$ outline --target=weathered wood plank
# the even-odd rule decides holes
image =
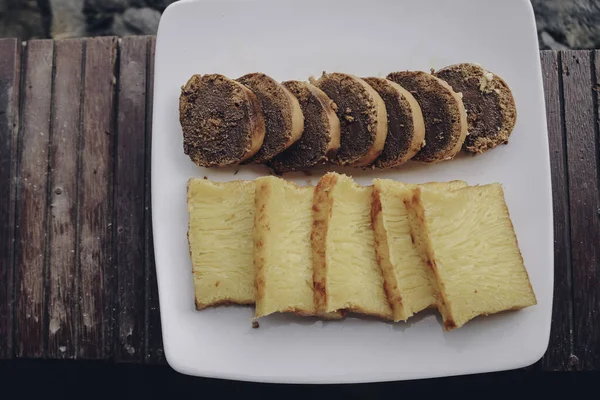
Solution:
[[[83,113],[81,150],[78,160],[80,175],[79,200],[79,255],[78,259],[79,271],[79,308],[77,325],[79,329],[79,357],[88,359],[112,357],[112,326],[114,318],[114,296],[115,274],[112,257],[112,228],[113,140],[115,125],[115,69],[117,57],[117,39],[112,37],[87,39],[85,45]]]
[[[120,49],[120,71],[118,105],[118,131],[116,152],[114,225],[116,229],[115,242],[115,263],[118,273],[118,341],[116,345],[115,356],[117,360],[130,361],[142,361],[144,356],[144,322],[145,286],[144,282],[145,234],[144,230],[145,138],[146,106],[146,77],[148,37],[124,37]]]
[[[22,109],[22,124],[19,166],[19,183],[17,203],[16,286],[16,347],[18,357],[42,357],[45,352],[45,331],[46,323],[45,308],[46,302],[45,295],[47,234],[47,205],[48,149],[50,134],[51,103],[51,88],[53,64],[53,40],[35,40],[27,43]]]
[[[17,151],[17,136],[19,112],[20,69],[21,47],[17,39],[0,39],[0,103],[0,189],[0,243],[0,359],[13,358],[13,290],[14,262],[13,258],[15,225],[15,183]]]
[[[147,81],[146,121],[145,174],[145,255],[146,277],[146,305],[145,309],[146,327],[145,344],[146,348],[145,355],[145,361],[148,363],[166,363],[164,356],[161,329],[161,325],[154,255],[153,243],[151,201],[151,151],[152,129],[153,86],[154,72],[155,48],[156,37],[151,37],[149,41],[149,50]]]
[[[77,174],[77,157],[80,134],[80,121],[81,107],[83,42],[79,40],[55,41],[55,71],[53,85],[53,102],[54,110],[52,124],[52,141],[50,149],[50,164],[49,255],[49,295],[48,314],[49,322],[47,355],[51,358],[74,358],[77,354],[77,289],[76,268]]]
[[[562,69],[564,92],[565,117],[571,228],[571,257],[573,273],[574,301],[574,354],[579,360],[578,369],[588,370],[600,368],[600,315],[599,311],[600,299],[599,281],[600,241],[600,227],[598,179],[597,142],[594,99],[592,87],[592,74],[591,53],[587,51],[565,51],[562,56]]]
[[[547,352],[542,360],[542,368],[546,370],[568,370],[573,367],[570,363],[573,350],[573,308],[570,254],[569,250],[570,230],[568,190],[566,162],[566,156],[563,112],[562,85],[562,77],[559,68],[559,53],[551,51],[542,51],[541,57],[546,106],[550,153],[553,194],[554,220],[554,265],[555,271],[552,327],[549,346]]]

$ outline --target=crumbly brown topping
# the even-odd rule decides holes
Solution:
[[[510,89],[502,79],[477,65],[471,64],[457,64],[443,69],[437,72],[436,76],[448,82],[454,90],[463,94],[463,102],[467,112],[468,129],[469,133],[463,146],[467,151],[482,153],[500,144],[507,143],[516,119],[516,110]]]
[[[460,111],[456,100],[450,91],[443,86],[439,81],[429,74],[421,71],[406,71],[393,73],[388,75],[389,79],[399,84],[411,93],[420,105],[425,125],[425,135],[426,145],[414,156],[412,160],[427,162],[439,161],[439,157],[455,146],[460,137],[461,128],[460,121]]]
[[[263,163],[269,160],[285,149],[286,144],[290,138],[292,133],[292,123],[291,106],[288,98],[279,83],[266,75],[261,73],[252,73],[240,77],[237,81],[241,83],[253,91],[260,101],[265,121],[265,136],[261,149],[247,162],[252,163]]]
[[[377,127],[377,108],[374,100],[363,86],[350,76],[339,73],[334,73],[323,75],[315,84],[329,96],[337,106],[337,113],[341,126],[341,142],[340,147],[333,161],[341,165],[347,165],[357,162],[367,153],[374,143]]]
[[[404,157],[411,147],[414,131],[411,106],[408,102],[391,84],[386,84],[387,80],[375,78],[365,78],[365,81],[375,89],[382,98],[386,106],[388,119],[388,132],[384,148],[382,152],[375,162],[375,166],[379,168],[386,168],[395,164]]]
[[[194,75],[182,88],[179,108],[180,118],[184,139],[184,151],[196,164],[207,167],[229,165],[238,163],[251,147],[251,134],[250,121],[252,109],[249,98],[242,87],[226,77],[216,74],[202,76]]]
[[[278,173],[301,170],[305,168],[311,167],[323,160],[326,154],[331,136],[329,122],[326,112],[318,98],[309,90],[305,83],[297,81],[287,81],[282,84],[298,99],[304,116],[304,130],[301,138],[286,150],[273,158],[270,164]]]

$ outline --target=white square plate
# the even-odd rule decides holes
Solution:
[[[154,241],[165,353],[169,364],[179,372],[194,375],[252,381],[298,383],[337,383],[400,380],[485,372],[524,367],[537,361],[545,352],[549,339],[553,286],[553,231],[549,155],[540,62],[533,11],[528,0],[328,0],[204,0],[175,2],[165,12],[160,23],[156,49],[152,167],[152,196]],[[370,184],[373,177],[385,177],[408,182],[461,179],[473,184],[502,183],[522,252],[539,304],[521,311],[478,318],[460,329],[445,333],[434,312],[417,316],[409,322],[396,324],[354,318],[330,322],[290,316],[278,316],[261,320],[259,329],[251,329],[252,308],[222,307],[197,312],[194,307],[191,268],[187,240],[186,181],[193,176],[217,180],[252,179],[267,172],[259,167],[221,170],[198,168],[184,155],[178,115],[178,100],[181,87],[193,73],[222,73],[234,79],[248,72],[262,71],[278,80],[301,79],[327,71],[347,72],[360,76],[383,76],[392,71],[411,69],[427,70],[460,62],[477,62],[504,78],[513,90],[519,115],[510,143],[478,157],[465,156],[435,165],[412,164],[398,170],[380,171],[344,170],[362,184]],[[302,174],[286,177],[302,184],[318,182],[318,172],[309,177]]]

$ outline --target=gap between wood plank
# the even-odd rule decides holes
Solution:
[[[9,359],[14,357],[13,341],[14,323],[14,256],[15,234],[16,180],[17,140],[19,125],[19,97],[21,82],[20,76],[21,62],[21,44],[15,39],[0,39],[0,52],[5,55],[0,61],[0,113],[4,112],[0,125],[0,158],[0,187],[4,188],[3,198],[0,202],[0,284],[4,286],[0,291],[0,359]],[[6,56],[6,52],[12,55]]]
[[[147,87],[146,106],[146,122],[145,175],[145,264],[146,272],[145,289],[146,293],[145,316],[145,363],[165,363],[163,347],[156,275],[153,244],[151,197],[151,153],[152,133],[154,66],[156,37],[150,37],[148,43]]]
[[[120,110],[119,94],[121,82],[121,76],[122,38],[117,38],[115,46],[116,53],[113,70],[113,80],[112,97],[113,110],[112,123],[112,130],[113,134],[110,149],[112,159],[108,193],[107,199],[110,203],[108,218],[110,222],[111,247],[107,254],[110,260],[111,266],[111,271],[110,284],[107,285],[110,291],[110,296],[107,300],[107,307],[110,307],[109,335],[106,337],[105,350],[106,354],[114,359],[116,354],[116,346],[119,336],[118,330],[119,306],[118,294],[119,276],[117,262],[115,256],[117,227],[115,219],[116,209],[115,202],[116,184],[118,139],[119,127],[118,118]]]
[[[81,331],[85,328],[82,324],[81,305],[80,305],[83,295],[81,289],[81,209],[82,165],[83,136],[84,128],[84,115],[85,117],[84,102],[86,75],[87,45],[87,40],[83,39],[82,42],[81,73],[80,102],[79,129],[77,139],[76,166],[75,222],[75,281],[74,285],[75,291],[74,295],[77,306],[74,311],[74,321],[76,332],[74,339],[75,358],[79,358],[81,353],[80,344],[80,337]]]
[[[145,291],[144,302],[144,361],[147,362],[151,359],[150,350],[150,339],[151,335],[150,328],[150,309],[152,306],[150,296],[150,269],[151,268],[149,251],[150,241],[150,206],[149,200],[150,158],[148,155],[150,148],[151,133],[152,94],[151,92],[152,88],[151,63],[154,59],[151,59],[151,47],[154,41],[149,40],[147,46],[146,87],[146,114],[145,137],[144,179],[144,270],[145,276],[144,287]]]
[[[23,42],[21,51],[19,93],[18,114],[19,124],[17,132],[17,146],[14,153],[16,157],[15,174],[15,184],[14,193],[15,205],[13,253],[13,290],[12,309],[13,321],[12,332],[13,356],[17,357],[18,353],[17,344],[17,290],[18,276],[17,263],[19,247],[19,242],[17,239],[20,214],[20,206],[19,201],[21,180],[20,172],[22,161],[23,131],[23,115],[25,91],[25,83],[26,69],[28,58],[27,43]]]
[[[563,174],[566,184],[566,195],[567,207],[566,212],[567,228],[566,235],[567,271],[568,285],[570,288],[570,299],[569,330],[570,354],[568,360],[566,360],[566,370],[578,369],[579,361],[575,354],[574,331],[574,325],[575,321],[574,314],[575,310],[574,297],[574,283],[572,258],[571,237],[572,224],[570,212],[571,206],[569,175],[569,169],[567,145],[567,135],[566,122],[564,82],[563,75],[563,52],[558,52],[559,78],[559,91],[561,126],[563,140],[564,162],[564,169]]]
[[[50,118],[48,134],[47,153],[47,160],[46,165],[47,169],[46,178],[46,195],[44,223],[44,254],[43,277],[44,292],[43,313],[43,345],[44,357],[48,356],[48,346],[49,332],[50,286],[49,282],[50,272],[50,225],[49,221],[50,217],[51,195],[50,193],[51,187],[51,154],[52,148],[54,127],[52,122],[55,118],[55,106],[54,89],[56,73],[56,42],[52,40],[52,68],[50,86]]]
[[[571,203],[569,175],[569,160],[567,146],[567,136],[564,83],[563,58],[564,52],[558,52],[560,115],[562,124],[561,129],[562,129],[564,160],[564,174],[566,186],[566,196],[567,204],[566,219],[567,221],[566,242],[567,263],[571,304],[569,318],[570,340],[570,354],[567,360],[564,361],[565,370],[575,370],[579,368],[579,361],[575,353],[575,297],[574,280],[571,245],[572,241],[571,236],[572,226],[570,210],[571,210]]]

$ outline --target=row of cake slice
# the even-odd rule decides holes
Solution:
[[[497,184],[470,187],[461,181],[430,183],[422,185],[407,184],[383,179],[375,179],[372,186],[359,186],[348,176],[329,173],[322,177],[317,186],[300,186],[273,176],[248,181],[214,182],[204,179],[191,179],[188,184],[189,238],[197,309],[224,304],[256,304],[255,319],[277,312],[288,312],[331,319],[342,318],[348,311],[401,322],[426,308],[438,308],[447,330],[459,327],[474,317],[534,305],[536,301],[520,252],[501,186]]]
[[[234,81],[220,74],[193,75],[183,88],[180,98],[180,121],[183,132],[185,153],[199,166],[218,167],[247,163],[268,163],[278,172],[303,170],[326,161],[341,165],[385,168],[398,166],[410,160],[432,163],[453,158],[463,148],[470,152],[481,153],[508,141],[516,120],[516,110],[511,91],[504,80],[476,64],[456,64],[433,73],[409,71],[391,73],[386,78],[363,78],[341,73],[324,74],[317,80],[311,78],[310,82],[290,81],[280,83],[263,73],[250,73]]]

